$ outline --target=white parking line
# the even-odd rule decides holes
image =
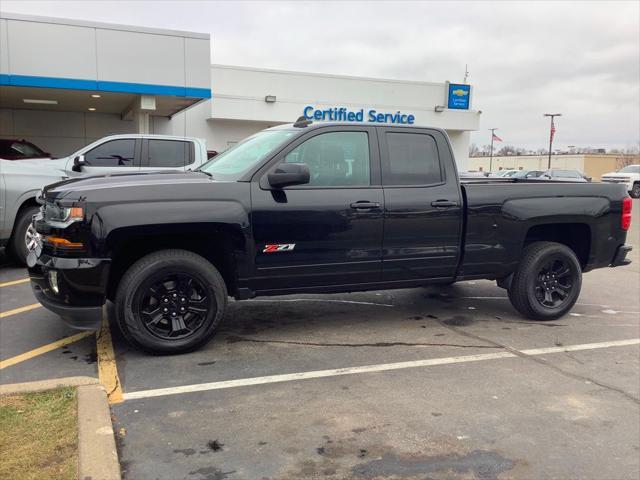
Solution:
[[[509,298],[505,296],[471,296],[453,297],[449,297],[451,298],[473,299],[480,300],[509,300]],[[576,305],[587,306],[594,306],[604,308],[610,308],[610,305],[602,304],[585,303],[581,302],[576,302]],[[619,313],[636,314],[640,313],[640,312],[636,311],[615,311],[611,310],[610,312]],[[637,308],[637,306],[618,306],[618,308]],[[610,313],[608,312],[602,312],[605,313]]]
[[[517,357],[515,353],[504,351],[501,352],[451,357],[392,363],[350,367],[335,369],[303,372],[214,382],[173,387],[138,391],[124,393],[123,397],[125,401],[155,397],[188,393],[284,382],[355,374],[379,372],[402,369],[491,360]],[[523,350],[518,353],[531,356],[576,351],[635,345],[640,345],[640,338],[625,340],[533,349]]]

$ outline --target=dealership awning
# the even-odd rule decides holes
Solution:
[[[90,112],[118,114],[125,118],[141,113],[147,116],[171,116],[198,102],[211,97],[210,68],[210,42],[208,34],[111,24],[76,20],[3,13],[0,17],[0,108],[72,112]]]

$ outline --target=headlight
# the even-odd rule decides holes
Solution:
[[[76,206],[68,207],[64,207],[49,203],[45,203],[43,215],[46,222],[59,227],[65,227],[76,221],[82,221],[84,218],[84,211],[83,207]]]

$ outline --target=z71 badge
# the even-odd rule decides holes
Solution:
[[[295,246],[295,244],[267,244],[263,250],[263,253],[285,252],[294,250]]]

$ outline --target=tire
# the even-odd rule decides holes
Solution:
[[[16,219],[13,232],[9,244],[9,248],[11,256],[22,265],[26,265],[26,259],[29,252],[26,235],[31,225],[33,215],[37,214],[40,208],[36,206],[30,206],[20,210]]]
[[[224,316],[227,303],[227,290],[224,280],[216,268],[206,259],[192,252],[172,249],[159,251],[141,258],[126,271],[118,287],[115,299],[116,320],[123,335],[133,346],[152,354],[177,354],[192,351],[207,343],[215,334]],[[179,313],[182,308],[186,313]]]
[[[581,287],[582,273],[581,265],[573,251],[565,245],[553,242],[535,242],[526,247],[520,264],[513,277],[508,293],[509,298],[514,308],[526,318],[543,321],[556,319],[564,315],[573,307],[579,296]]]
[[[631,191],[630,192],[630,196],[633,198],[640,198],[640,183],[634,183],[634,184]]]

